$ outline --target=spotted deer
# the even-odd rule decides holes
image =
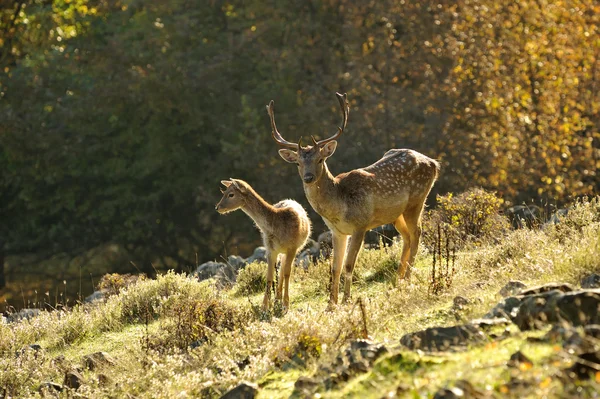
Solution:
[[[275,267],[279,254],[282,254],[281,261],[281,266],[276,295],[276,300],[282,300],[282,285],[283,287],[283,307],[287,309],[289,305],[289,281],[293,262],[299,250],[304,247],[311,232],[311,224],[306,212],[300,204],[292,200],[284,200],[272,205],[267,202],[245,181],[231,178],[220,182],[227,188],[222,190],[223,196],[215,208],[221,215],[240,209],[252,218],[262,235],[263,243],[267,250],[267,283],[263,301],[263,309],[265,310],[269,308],[271,290],[274,286],[273,280]]]
[[[326,161],[336,150],[337,142],[347,125],[349,106],[346,94],[336,93],[343,115],[342,125],[332,137],[317,141],[311,135],[312,145],[304,146],[285,140],[277,129],[274,116],[274,101],[266,106],[271,124],[273,138],[281,148],[278,153],[287,162],[297,164],[307,199],[316,212],[321,216],[333,234],[333,261],[331,272],[330,306],[337,304],[342,264],[345,268],[344,303],[350,298],[353,270],[367,230],[392,222],[403,238],[403,247],[398,269],[398,278],[410,278],[410,268],[416,256],[421,232],[421,218],[425,201],[438,175],[440,167],[437,161],[415,151],[407,149],[392,149],[386,152],[381,159],[369,166],[342,173],[334,177],[328,168]]]

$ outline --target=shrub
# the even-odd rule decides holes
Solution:
[[[119,293],[123,289],[139,280],[145,280],[146,278],[145,274],[138,275],[124,274],[114,273],[110,274],[110,273],[102,276],[100,281],[98,285],[98,288],[106,291],[107,295],[114,295]]]
[[[457,248],[469,243],[479,243],[495,239],[508,230],[509,224],[506,218],[498,213],[503,200],[497,197],[494,193],[486,191],[480,188],[474,188],[455,196],[451,193],[444,196],[437,196],[438,207],[427,213],[423,227],[423,237],[425,244],[431,249],[435,244],[435,236],[439,225],[448,234],[449,238]]]
[[[264,291],[266,287],[266,264],[263,262],[254,262],[247,265],[239,272],[235,288],[237,295],[242,296],[252,295]]]

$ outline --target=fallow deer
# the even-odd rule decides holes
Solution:
[[[270,301],[270,293],[273,286],[274,272],[279,254],[282,254],[281,266],[276,295],[276,300],[281,300],[283,287],[283,307],[287,309],[289,305],[289,281],[291,273],[292,264],[299,250],[304,247],[311,232],[311,224],[306,212],[300,204],[292,200],[284,200],[272,205],[267,202],[244,180],[232,179],[220,181],[227,188],[221,191],[224,195],[215,208],[221,215],[240,209],[252,218],[262,235],[263,243],[267,250],[267,283],[263,301],[263,310],[268,309]]]
[[[344,263],[345,269],[344,303],[350,296],[353,270],[367,230],[392,222],[403,238],[403,247],[398,270],[398,279],[410,278],[410,269],[416,256],[421,232],[421,218],[425,201],[438,175],[440,167],[437,161],[415,151],[407,149],[392,149],[386,152],[381,159],[369,166],[333,176],[327,166],[326,161],[336,150],[338,137],[343,133],[348,120],[349,108],[346,94],[336,93],[343,113],[342,125],[332,137],[318,141],[311,135],[312,145],[304,146],[285,140],[277,129],[274,117],[274,101],[266,106],[270,119],[273,139],[283,148],[279,150],[280,156],[287,162],[297,164],[307,199],[316,212],[321,215],[333,234],[333,262],[331,272],[330,306],[337,304],[341,270]]]

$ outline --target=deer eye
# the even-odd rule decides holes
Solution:
[[[234,197],[234,193],[229,193],[228,197],[230,198]]]

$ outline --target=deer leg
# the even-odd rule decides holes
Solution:
[[[404,213],[404,219],[406,223],[410,236],[410,254],[408,262],[408,266],[405,275],[407,280],[410,278],[411,270],[415,262],[415,258],[417,254],[419,242],[422,230],[421,225],[421,219],[423,204],[420,205]]]
[[[345,273],[344,298],[343,300],[345,304],[350,298],[350,294],[352,282],[353,269],[354,269],[358,255],[362,247],[366,231],[361,231],[353,233],[351,237],[345,262]]]
[[[291,274],[292,266],[295,256],[296,252],[292,251],[288,251],[285,256],[284,260],[282,260],[282,268],[285,286],[284,284],[283,305],[285,309],[289,309],[289,282]]]
[[[410,243],[411,245],[410,233],[403,216],[401,214],[394,223],[394,225],[398,232],[402,235],[403,245],[401,257],[398,269],[398,276],[400,279],[404,278],[408,265],[410,253]]]
[[[338,303],[338,298],[340,278],[342,266],[345,256],[348,239],[348,236],[339,233],[333,232],[333,259],[331,271],[331,287],[329,305],[330,307]]]
[[[284,281],[284,265],[286,261],[286,256],[285,254],[280,258],[281,260],[279,274],[278,282],[276,292],[276,300],[281,300],[282,298],[282,289]]]
[[[274,252],[269,250],[267,253],[267,261],[268,265],[267,270],[267,278],[266,289],[265,294],[263,300],[263,305],[262,307],[264,311],[268,310],[270,301],[271,294],[271,290],[274,284],[273,282],[275,265],[277,261],[277,256],[278,254]]]

